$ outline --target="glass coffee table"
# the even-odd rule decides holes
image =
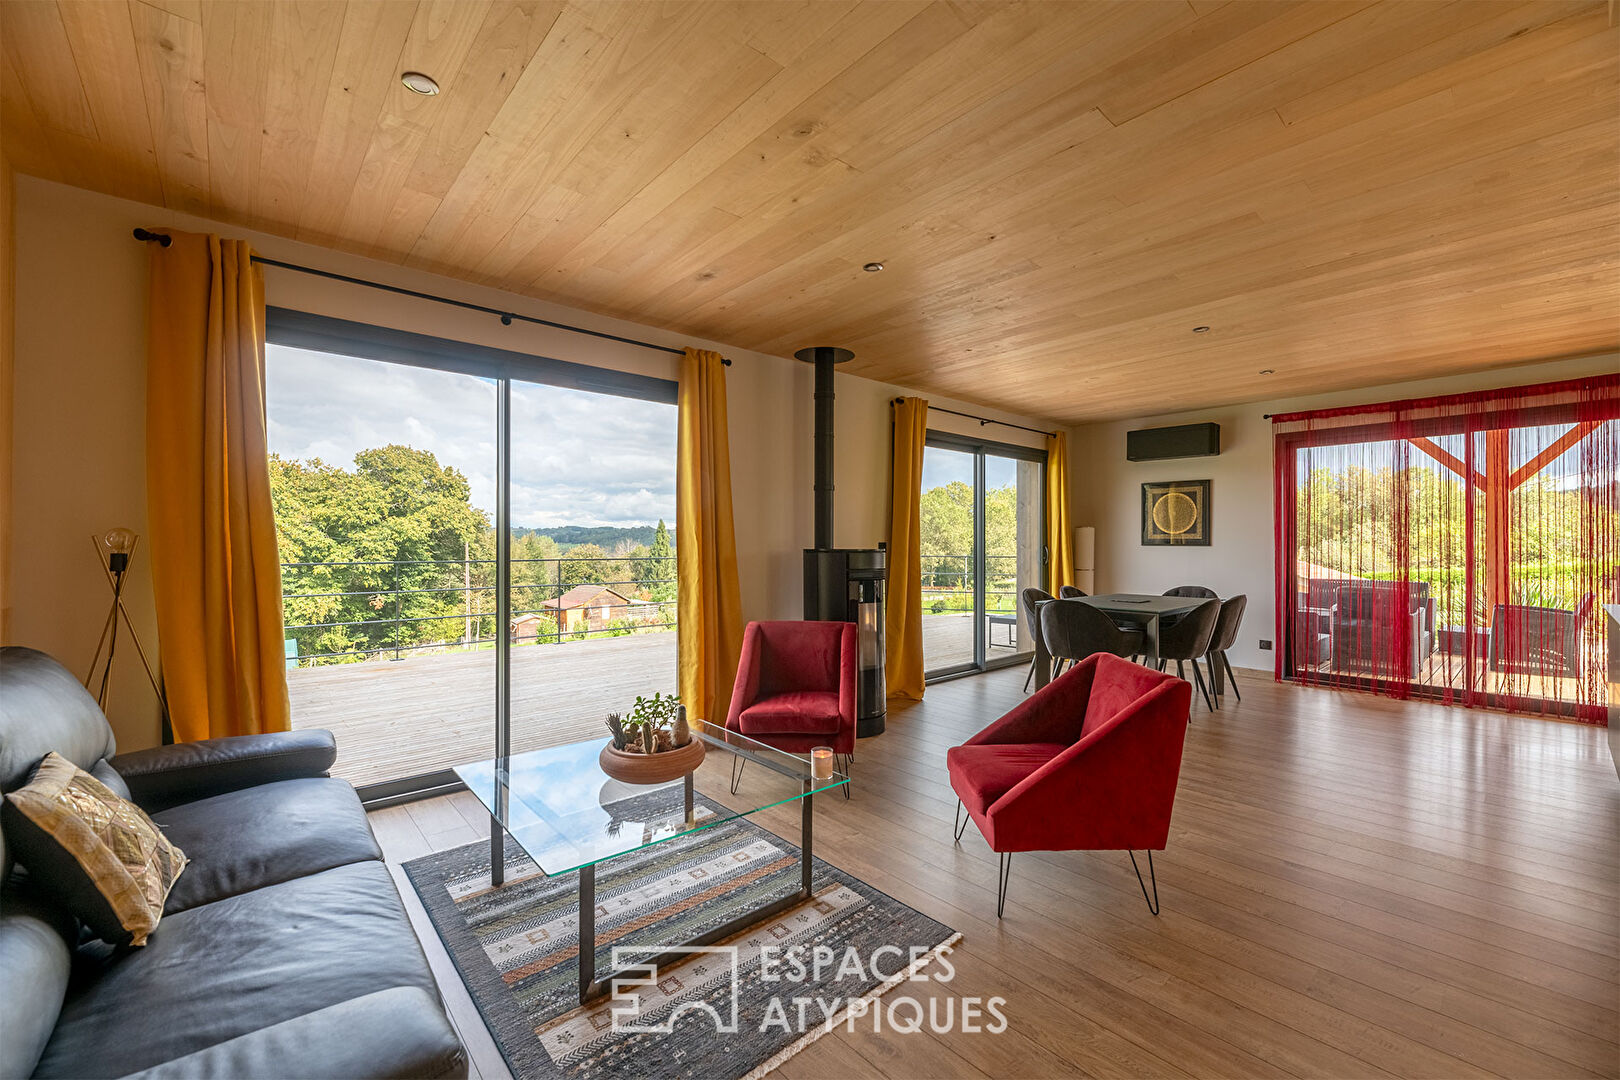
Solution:
[[[660,784],[628,784],[609,777],[598,763],[605,738],[551,747],[456,767],[454,771],[491,814],[491,885],[497,887],[504,883],[504,836],[509,834],[548,878],[578,870],[579,914],[579,996],[582,1004],[609,992],[617,971],[597,978],[595,970],[595,866],[624,854],[687,835],[776,806],[797,801],[801,804],[801,882],[799,891],[765,904],[643,963],[661,964],[685,957],[683,950],[721,940],[812,897],[812,795],[847,784],[848,777],[835,771],[823,779],[813,778],[809,759],[773,748],[738,733],[708,725],[694,725],[693,737],[705,743],[706,759],[694,774]],[[731,793],[745,769],[750,782],[736,794]]]

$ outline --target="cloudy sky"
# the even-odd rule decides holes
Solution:
[[[286,458],[315,458],[351,469],[357,451],[397,443],[433,452],[442,465],[453,465],[469,478],[473,504],[495,516],[495,382],[469,376],[271,345],[267,346],[267,397],[270,450]],[[517,526],[600,525],[626,526],[674,521],[677,409],[672,405],[534,384],[514,383],[512,520]]]

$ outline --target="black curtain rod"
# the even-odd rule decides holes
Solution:
[[[684,349],[644,341],[450,298],[255,255],[251,259],[257,263],[451,306],[497,316],[504,326],[520,321],[677,355],[684,355]],[[172,242],[171,236],[136,227],[132,234],[138,241],[155,242],[166,249]],[[724,365],[731,366],[731,359],[722,359]]]
[[[1046,436],[1055,435],[1055,432],[1032,428],[1022,425],[981,417],[976,415],[936,406],[928,405],[929,410],[940,412],[978,421],[981,426],[995,424]],[[899,397],[893,398],[891,404],[900,402],[905,399]]]

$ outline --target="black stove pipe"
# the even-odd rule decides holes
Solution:
[[[821,550],[832,549],[834,539],[834,428],[835,412],[834,365],[853,359],[853,353],[846,349],[822,346],[803,349],[795,353],[796,359],[815,364],[814,531],[815,548]]]

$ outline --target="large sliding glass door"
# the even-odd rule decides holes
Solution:
[[[340,753],[334,771],[375,799],[454,784],[454,764],[592,737],[606,712],[627,706],[638,694],[676,690],[674,537],[676,413],[674,382],[273,309],[268,317],[267,394],[273,492],[281,558],[293,727],[334,729]]]
[[[1553,385],[1369,407],[1354,413],[1285,417],[1278,442],[1279,491],[1293,493],[1283,505],[1280,580],[1293,582],[1279,597],[1285,633],[1284,672],[1301,681],[1590,719],[1602,716],[1605,631],[1599,606],[1620,599],[1615,553],[1620,547],[1620,418],[1614,381],[1579,386]]]
[[[1044,452],[930,432],[925,449],[921,501],[921,561],[925,671],[931,679],[1027,661],[1033,649],[1031,632],[1018,597],[1025,587],[1044,587],[1047,560],[1044,544]]]
[[[637,696],[676,692],[676,571],[673,544],[677,407],[673,402],[512,380],[511,666],[512,752],[597,737],[607,712],[625,712]]]

